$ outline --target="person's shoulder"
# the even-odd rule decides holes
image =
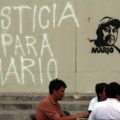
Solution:
[[[101,107],[106,106],[106,99],[105,101],[101,101],[96,103],[94,107],[96,108],[100,108]]]
[[[50,98],[51,97],[47,96],[43,98],[40,102],[41,105],[46,104],[50,102]]]
[[[98,101],[97,97],[95,97],[91,99],[91,102],[98,102]]]

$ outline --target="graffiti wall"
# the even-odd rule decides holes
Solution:
[[[120,35],[119,29],[120,25],[119,4],[119,0],[103,0],[99,1],[93,0],[16,0],[0,0],[0,92],[47,92],[49,83],[51,79],[58,78],[63,79],[66,83],[68,87],[66,92],[89,92],[94,91],[94,87],[96,83],[101,82],[107,82],[115,81],[120,82],[120,74],[119,76],[120,69],[119,65],[120,57]]]

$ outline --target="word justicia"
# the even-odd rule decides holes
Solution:
[[[49,5],[44,5],[40,7],[36,6],[38,5],[31,6],[27,5],[11,6],[4,6],[0,11],[1,20],[0,22],[1,26],[1,30],[6,32],[7,31],[13,26],[14,26],[15,22],[13,21],[16,21],[17,25],[17,30],[20,34],[23,33],[24,27],[25,24],[24,24],[26,20],[26,16],[32,19],[29,19],[29,23],[28,23],[31,28],[31,32],[35,32],[37,27],[44,30],[48,29],[49,27],[56,28],[61,26],[63,21],[65,21],[67,19],[72,19],[76,26],[79,27],[79,22],[75,14],[75,12],[72,5],[68,2],[67,2],[60,13],[59,9],[59,5],[58,7],[56,3],[53,3],[52,7],[48,6]],[[59,15],[58,13],[59,11]]]

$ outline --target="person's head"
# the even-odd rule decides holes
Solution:
[[[97,95],[98,101],[102,101],[106,99],[105,88],[106,90],[107,84],[108,83],[97,83],[95,87],[95,90]]]
[[[108,85],[106,89],[106,94],[107,98],[115,98],[119,100],[120,100],[120,86],[117,82],[113,82],[109,84]]]
[[[65,88],[67,88],[67,86],[63,80],[57,79],[55,79],[51,81],[49,85],[49,93],[50,95],[54,95],[54,96],[57,100],[61,100],[63,98],[64,94]]]
[[[118,29],[120,26],[120,21],[117,19],[115,19],[111,17],[104,17],[100,22],[100,23],[96,32],[97,36],[97,40],[95,42],[97,46],[110,46],[114,45],[118,37]]]

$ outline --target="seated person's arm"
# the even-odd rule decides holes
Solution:
[[[80,113],[68,116],[65,116],[54,119],[57,120],[76,120],[78,118],[84,118],[88,117],[89,113],[87,112],[80,112]]]

